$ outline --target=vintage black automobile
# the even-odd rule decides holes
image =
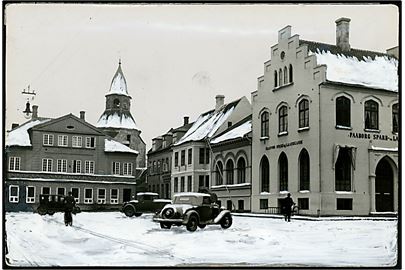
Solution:
[[[159,195],[157,193],[149,192],[144,192],[140,193],[137,193],[137,199],[129,201],[124,203],[121,210],[126,216],[131,217],[135,215],[137,217],[141,216],[144,213],[155,213],[161,210],[166,204],[170,204],[172,200],[164,199],[158,199]]]
[[[206,225],[218,224],[225,229],[229,228],[232,224],[232,217],[230,211],[222,208],[216,203],[216,197],[214,194],[185,192],[187,193],[178,193],[174,195],[173,204],[166,205],[159,213],[154,216],[153,221],[160,223],[161,228],[166,229],[170,229],[172,225],[180,226],[185,225],[188,231],[195,231],[198,227],[202,229],[206,227]]]
[[[41,194],[39,198],[40,198],[40,202],[37,211],[40,215],[44,215],[47,214],[52,215],[56,212],[64,212],[66,208],[66,203],[65,205],[64,198],[66,196],[60,195],[55,195]],[[73,209],[72,213],[75,214],[80,212],[80,208],[76,205]]]

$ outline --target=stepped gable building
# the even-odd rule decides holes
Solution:
[[[130,148],[139,152],[136,168],[146,168],[146,163],[145,159],[146,155],[146,144],[140,136],[141,132],[130,112],[131,104],[131,97],[128,93],[126,80],[121,68],[121,62],[119,62],[118,68],[112,80],[109,91],[105,96],[106,98],[106,105],[105,110],[95,125],[105,133]],[[142,170],[138,172],[142,174]]]
[[[19,126],[17,125],[7,134],[5,151],[7,166],[5,186],[5,211],[36,211],[39,203],[40,194],[54,194],[65,195],[71,190],[81,210],[98,209],[118,209],[124,201],[129,201],[135,194],[136,189],[135,166],[138,152],[116,141],[85,121],[85,112],[80,112],[80,118],[70,114],[55,119],[38,117],[37,106],[33,106],[33,114],[31,120]]]
[[[252,118],[250,114],[249,116],[227,128],[226,130],[212,138],[210,144],[212,151],[211,174],[211,184],[210,188],[218,197],[219,202],[229,210],[240,212],[247,212],[251,210],[250,202],[251,194],[251,188],[252,148],[251,142],[252,140]]]
[[[172,190],[172,194],[179,192],[196,192],[203,188],[208,190],[210,186],[211,162],[210,158],[212,151],[209,141],[214,136],[222,132],[234,123],[238,122],[249,115],[251,112],[251,106],[246,96],[224,105],[224,95],[216,95],[216,108],[200,115],[197,119],[184,135],[173,144],[172,149],[173,153],[172,158],[171,178]]]
[[[258,78],[258,90],[252,93],[253,148],[252,163],[252,212],[266,212],[269,207],[276,207],[280,205],[280,200],[289,192],[300,208],[300,214],[315,215],[369,215],[398,212],[398,165],[398,134],[399,130],[398,71],[398,48],[393,48],[384,53],[356,49],[352,48],[349,39],[349,30],[350,18],[341,18],[336,21],[336,45],[304,40],[297,35],[291,35],[291,26],[287,26],[278,32],[278,43],[271,47],[271,60],[264,63],[264,75]]]
[[[177,128],[172,128],[166,133],[152,140],[152,148],[148,151],[147,155],[148,159],[148,190],[154,192],[158,193],[161,198],[165,198],[170,199],[172,194],[171,193],[171,184],[172,148],[173,144],[183,136],[192,125],[194,123],[189,123],[189,117],[184,117],[184,121],[183,125]]]

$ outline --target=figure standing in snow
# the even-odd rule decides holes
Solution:
[[[72,226],[72,212],[75,206],[75,199],[72,195],[72,192],[68,192],[68,196],[65,196],[64,200],[65,204],[65,210],[64,217],[65,225],[68,226],[68,225]]]
[[[291,214],[292,210],[292,206],[295,205],[295,204],[292,199],[290,193],[288,193],[286,198],[283,199],[282,207],[282,211],[285,217],[285,221],[290,222]]]

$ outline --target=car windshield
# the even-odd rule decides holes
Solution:
[[[202,197],[192,196],[175,196],[174,199],[174,203],[177,204],[186,204],[197,205],[201,205],[202,203]]]

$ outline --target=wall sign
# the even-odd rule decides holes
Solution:
[[[374,140],[393,141],[398,141],[398,136],[396,135],[391,136],[383,134],[379,134],[361,133],[349,132],[348,137],[350,138],[363,139]]]
[[[285,148],[295,145],[303,144],[303,140],[298,140],[300,141],[295,141],[287,143],[280,144],[276,145],[267,146],[266,149],[267,150],[283,148]]]

